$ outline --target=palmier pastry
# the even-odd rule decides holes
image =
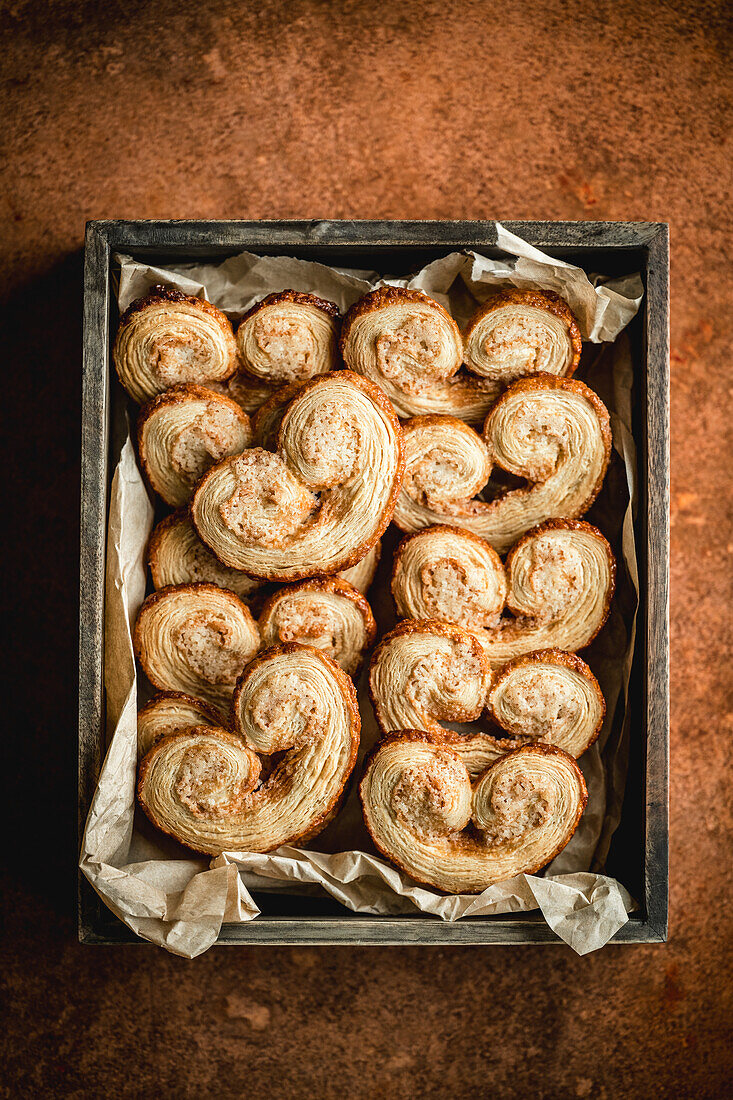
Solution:
[[[179,383],[194,383],[223,382],[235,372],[238,362],[237,350],[232,327],[226,315],[207,301],[162,287],[155,287],[151,293],[133,302],[121,319],[112,354],[120,381],[131,397],[140,404]]]
[[[398,615],[413,619],[433,618],[458,624],[476,635],[493,665],[539,649],[556,648],[572,652],[588,646],[607,619],[615,581],[615,561],[608,542],[597,528],[583,521],[551,520],[524,535],[511,550],[502,569],[498,555],[472,533],[442,526],[429,528],[403,539],[395,554],[392,589]],[[512,615],[499,615],[504,606]]]
[[[356,674],[361,666],[365,650],[373,643],[376,633],[376,625],[369,604],[355,587],[338,577],[327,577],[308,580],[281,588],[266,601],[258,620],[263,646],[294,642],[312,645],[326,653],[351,675]]]
[[[148,560],[154,587],[158,589],[172,585],[206,582],[232,591],[245,600],[261,588],[261,583],[238,570],[228,568],[221,563],[199,538],[192,524],[187,510],[182,509],[163,519],[153,531],[148,546]]]
[[[384,733],[407,728],[422,728],[450,744],[474,775],[508,751],[534,739],[553,744],[578,757],[598,736],[605,711],[603,696],[590,668],[579,658],[555,649],[533,653],[501,667],[492,678],[490,665],[475,636],[459,627],[430,620],[404,622],[385,636],[373,654],[370,669],[370,691],[377,720]],[[479,718],[485,706],[497,725],[510,736],[500,736],[500,731],[462,733],[443,726],[441,722],[466,723]]]
[[[308,293],[287,290],[270,294],[250,308],[243,318],[237,330],[236,338],[243,370],[257,381],[270,385],[281,385],[295,381],[304,381],[331,371],[336,367],[338,320],[338,308],[335,304]]]
[[[586,662],[576,655],[553,649],[535,652],[515,659],[498,669],[493,677],[487,698],[487,710],[495,723],[519,741],[537,740],[558,746],[576,759],[597,739],[605,714],[605,701],[598,682]]]
[[[395,551],[392,574],[392,592],[398,616],[412,619],[434,619],[457,623],[471,629],[475,627],[495,627],[506,605],[507,583],[504,565],[499,555],[487,541],[467,531],[445,525],[435,525],[405,536]]]
[[[271,649],[253,661],[238,679],[232,705],[232,731],[199,727],[161,739],[139,765],[138,794],[141,805],[154,824],[194,850],[216,855],[224,851],[268,851],[287,843],[302,842],[316,835],[334,815],[356,761],[361,723],[354,688],[348,676],[323,653],[309,646],[288,645]],[[267,761],[274,754],[279,754],[266,769],[267,777],[262,781],[260,755]]]
[[[410,877],[449,893],[480,893],[489,886],[522,873],[531,874],[546,866],[569,842],[581,818],[588,798],[583,776],[572,757],[551,745],[537,744],[515,750],[494,763],[473,785],[464,763],[454,751],[428,732],[408,730],[389,735],[369,755],[360,788],[365,823],[377,848]]]
[[[399,416],[406,417],[449,412],[458,419],[481,424],[500,389],[495,382],[473,377],[462,369],[463,347],[461,334],[454,320],[441,305],[420,291],[393,287],[384,287],[368,294],[353,305],[344,318],[340,341],[341,351],[346,367],[374,381],[390,399]]]
[[[403,622],[381,639],[370,660],[369,688],[376,719],[383,733],[412,728],[421,728],[465,747],[466,738],[443,728],[441,719],[463,724],[479,718],[484,708],[490,683],[490,666],[477,639],[470,633],[456,626],[431,620]],[[496,755],[493,738],[489,738],[487,745],[471,745],[473,755],[480,749],[483,766]]]
[[[492,380],[508,383],[524,375],[544,372],[560,377],[569,377],[574,373],[580,358],[582,343],[579,327],[568,305],[559,295],[548,291],[507,289],[489,298],[474,314],[464,334],[464,362],[473,373]]]
[[[407,532],[442,522],[463,527],[488,540],[500,553],[508,549],[523,533],[544,520],[555,517],[574,518],[585,513],[599,493],[610,457],[611,435],[608,412],[596,394],[581,382],[540,375],[513,383],[497,401],[485,421],[483,438],[454,417],[419,417],[404,424],[406,469],[402,491],[394,515],[394,523]],[[487,484],[493,465],[528,480],[528,486],[505,492],[492,501],[471,499]]]
[[[226,456],[240,454],[251,442],[251,430],[249,418],[235,402],[208,389],[195,385],[182,385],[174,387],[159,395],[143,407],[138,418],[138,451],[143,470],[151,487],[171,507],[179,507],[190,500],[195,484],[212,465]]]
[[[166,587],[148,596],[139,612],[134,632],[134,648],[139,661],[150,682],[161,691],[182,691],[226,711],[238,676],[260,647],[259,630],[248,608],[234,593],[211,584],[201,583]]]
[[[199,535],[223,563],[262,579],[287,581],[339,572],[359,562],[379,539],[391,519],[403,475],[402,435],[398,419],[384,395],[369,381],[344,370],[311,380],[289,401],[279,428],[277,453],[255,447],[216,465],[205,475],[195,492],[190,513]]]
[[[181,692],[164,692],[156,695],[138,712],[137,724],[139,757],[144,756],[154,744],[163,737],[196,726],[220,727],[222,723],[222,714],[207,703]]]

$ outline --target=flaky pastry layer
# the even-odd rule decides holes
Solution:
[[[122,316],[113,348],[112,357],[121,383],[133,399],[141,404],[177,384],[190,383],[197,384],[222,383],[236,371],[238,361],[236,345],[232,327],[226,315],[208,302],[173,289],[158,286],[149,294],[135,301]]]
[[[311,645],[326,653],[350,675],[355,676],[362,665],[366,649],[373,644],[376,633],[376,624],[370,607],[363,595],[352,585],[338,576],[310,579],[280,588],[265,603],[259,618],[259,626],[263,646],[294,642]]]
[[[236,403],[202,386],[186,384],[173,387],[154,398],[140,410],[137,427],[138,453],[143,472],[150,487],[169,505],[176,508],[188,504],[197,483],[205,472],[226,456],[240,454],[251,442],[250,419]]]
[[[581,755],[598,736],[606,710],[598,683],[586,663],[576,656],[555,649],[533,652],[493,670],[476,636],[459,627],[431,620],[406,620],[383,638],[371,658],[369,686],[376,719],[383,733],[409,728],[423,729],[451,745],[473,775],[478,773],[509,750],[537,740],[558,746],[575,757]],[[497,728],[464,733],[443,724],[475,722],[485,709]]]
[[[133,637],[135,653],[150,682],[159,690],[184,692],[221,710],[227,711],[238,676],[260,647],[259,629],[248,608],[237,595],[212,584],[198,583],[171,586],[152,593],[144,602],[138,614]]]
[[[255,380],[266,385],[282,385],[295,381],[303,381],[329,372],[337,367],[337,342],[339,322],[338,307],[333,303],[308,293],[287,290],[268,295],[252,307],[243,317],[237,330],[236,339],[243,370]]]
[[[483,437],[455,418],[447,416],[418,417],[404,424],[406,467],[402,490],[394,514],[394,523],[407,532],[438,524],[457,525],[484,538],[503,553],[526,531],[549,518],[577,518],[589,508],[600,491],[610,457],[611,433],[608,412],[596,394],[581,382],[544,375],[536,375],[511,384],[493,406],[484,424]],[[503,492],[491,501],[475,499],[487,483],[494,465],[527,481],[526,486]]]
[[[354,686],[349,678],[328,656],[312,647],[286,644],[269,650],[252,661],[239,677],[232,701],[231,731],[198,727],[160,739],[146,755],[138,771],[138,799],[155,826],[194,850],[216,855],[222,852],[268,851],[287,843],[303,842],[317,834],[335,814],[356,760],[361,725]]]
[[[522,873],[532,874],[547,865],[569,842],[581,818],[588,798],[583,776],[573,758],[556,747],[537,743],[511,752],[495,762],[473,782],[460,756],[433,734],[418,730],[397,731],[378,743],[367,758],[360,790],[365,823],[377,848],[411,878],[450,893],[479,893],[494,884]]]
[[[205,475],[195,491],[190,514],[199,535],[224,564],[263,579],[287,581],[337,573],[359,563],[377,542],[390,520],[401,484],[404,464],[401,428],[392,407],[376,386],[352,372],[338,371],[305,383],[287,404],[279,422],[277,453],[258,446],[218,464]]]

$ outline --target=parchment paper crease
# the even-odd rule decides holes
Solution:
[[[185,958],[199,955],[215,942],[223,923],[253,920],[260,911],[250,891],[326,892],[353,912],[380,914],[426,913],[445,921],[539,909],[550,927],[580,955],[603,946],[627,920],[634,903],[624,886],[601,873],[613,831],[619,822],[628,758],[628,686],[634,644],[638,586],[632,515],[636,506],[635,453],[631,430],[632,368],[627,337],[619,336],[641,303],[642,285],[638,273],[611,281],[588,277],[581,269],[545,255],[498,226],[498,243],[507,255],[498,261],[472,252],[449,254],[404,279],[381,279],[377,273],[346,271],[296,259],[239,254],[221,264],[155,268],[120,255],[118,299],[120,311],[158,282],[209,299],[235,320],[266,293],[289,288],[318,293],[345,309],[369,290],[384,283],[421,288],[447,306],[461,325],[487,295],[504,286],[539,287],[557,291],[570,303],[587,342],[601,345],[595,354],[586,347],[579,375],[600,394],[611,412],[615,453],[603,491],[588,518],[599,525],[612,542],[619,564],[617,593],[609,622],[585,656],[600,681],[607,704],[607,718],[600,739],[580,760],[589,790],[589,806],[571,843],[541,875],[520,875],[474,896],[446,896],[415,883],[374,853],[362,824],[355,784],[341,814],[315,842],[318,851],[284,847],[270,854],[226,853],[216,859],[196,858],[152,828],[135,807],[137,696],[149,688],[138,682],[132,644],[132,626],[145,593],[145,548],[154,517],[128,434],[112,482],[108,530],[105,665],[109,745],[86,826],[80,868],[110,909],[137,934]],[[388,562],[384,560],[368,597],[383,630],[394,620],[385,580]],[[363,723],[361,756],[373,744],[378,732],[363,683],[359,692]]]

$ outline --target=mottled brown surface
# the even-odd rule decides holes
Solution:
[[[4,623],[13,710],[3,737],[18,747],[3,780],[9,910],[4,978],[9,998],[2,1093],[9,1096],[532,1097],[719,1097],[731,1091],[729,913],[715,902],[729,873],[731,812],[725,768],[730,754],[730,489],[730,217],[731,33],[724,2],[464,3],[218,3],[18,3],[2,5],[2,177],[3,292],[11,324],[1,346],[5,399],[17,402],[6,480],[11,490],[10,567],[3,577],[19,608],[16,626]],[[148,948],[90,948],[77,945],[73,917],[76,579],[81,242],[86,218],[139,217],[456,217],[648,219],[672,222],[673,525],[672,618],[673,666],[671,942],[665,947],[613,947],[583,960],[561,948],[387,949],[220,949],[189,964]]]

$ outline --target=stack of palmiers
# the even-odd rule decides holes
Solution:
[[[121,320],[113,354],[120,381],[140,408],[137,437],[140,466],[151,490],[168,506],[150,538],[148,557],[153,588],[136,619],[135,645],[141,668],[158,693],[141,709],[138,720],[140,805],[159,828],[200,852],[263,851],[314,837],[336,813],[356,762],[361,722],[353,680],[371,649],[368,687],[382,736],[365,760],[360,786],[365,823],[377,848],[413,878],[449,892],[479,892],[496,881],[542,868],[566,845],[581,818],[587,794],[576,760],[600,734],[606,704],[590,667],[577,655],[605,624],[614,587],[614,557],[602,533],[582,519],[602,486],[612,446],[608,413],[594,391],[572,378],[582,351],[579,327],[564,300],[543,290],[502,290],[482,304],[462,333],[446,309],[419,291],[386,286],[359,299],[342,320],[334,303],[292,289],[269,295],[244,314],[235,331],[226,315],[208,302],[160,287],[131,305]],[[391,521],[404,533],[392,560],[391,589],[399,624],[380,638],[366,594],[378,564],[381,537]],[[467,733],[452,727],[483,719]]]

